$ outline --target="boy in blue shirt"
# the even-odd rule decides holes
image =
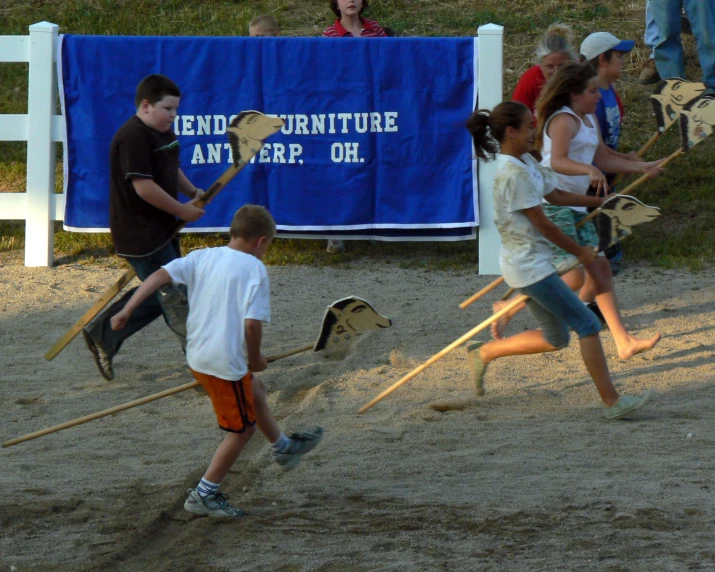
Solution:
[[[613,154],[625,159],[640,160],[635,153],[625,154],[619,153],[617,149],[620,136],[620,128],[624,112],[623,105],[613,85],[616,80],[620,78],[623,67],[623,61],[624,55],[633,49],[635,42],[631,40],[621,40],[608,32],[598,32],[588,35],[580,47],[581,59],[587,61],[597,70],[599,84],[600,98],[595,113],[599,126],[601,137],[605,145]],[[616,244],[605,251],[614,275],[620,270],[619,264],[623,257],[620,244]],[[614,176],[609,174],[608,181],[610,186]]]

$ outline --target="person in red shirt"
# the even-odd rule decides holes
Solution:
[[[375,21],[366,19],[361,17],[362,12],[368,7],[368,0],[330,0],[330,6],[332,11],[336,14],[337,18],[333,24],[325,29],[322,35],[326,37],[386,37],[387,35],[381,26]]]
[[[356,37],[360,38],[381,37],[387,37],[386,33],[378,22],[362,18],[361,14],[368,6],[368,0],[330,0],[330,7],[337,17],[334,23],[323,31],[323,37]],[[328,240],[327,252],[332,254],[344,252],[345,248],[344,242],[338,238]]]
[[[578,55],[573,47],[573,34],[571,28],[566,25],[557,23],[550,25],[535,50],[535,65],[527,70],[519,80],[511,100],[520,102],[528,107],[533,114],[535,110],[535,104],[546,82],[565,62],[578,59]]]

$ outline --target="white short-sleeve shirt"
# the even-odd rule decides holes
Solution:
[[[552,170],[542,166],[530,155],[523,155],[520,160],[510,155],[496,154],[497,172],[494,180],[493,191],[495,214],[495,223],[501,235],[500,265],[504,279],[511,287],[518,288],[528,286],[541,280],[554,272],[550,243],[531,223],[524,210],[541,205],[544,196],[552,192],[557,186],[557,180]]]
[[[174,282],[186,285],[188,290],[189,313],[187,323],[187,339],[186,356],[189,366],[196,371],[228,380],[240,380],[248,371],[244,350],[245,336],[245,318],[270,322],[270,288],[266,267],[259,259],[249,254],[227,247],[220,247],[197,250],[164,266]]]

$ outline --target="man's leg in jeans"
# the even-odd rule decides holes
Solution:
[[[661,78],[666,79],[677,77],[683,78],[685,73],[683,48],[681,38],[681,21],[680,16],[681,0],[652,0],[650,4],[652,12],[659,34],[659,41],[655,48],[655,58],[657,69]]]
[[[645,13],[646,26],[644,36],[644,43],[650,50],[649,59],[654,59],[655,55],[654,50],[655,46],[659,43],[659,35],[658,30],[652,11],[652,0],[647,0],[646,4]]]
[[[696,41],[698,56],[703,74],[703,82],[706,87],[705,95],[715,95],[715,0],[685,0],[684,5],[691,23],[692,31]]]

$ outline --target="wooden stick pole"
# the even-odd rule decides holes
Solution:
[[[91,319],[99,313],[136,275],[134,268],[129,268],[102,296],[68,331],[63,334],[44,356],[46,360],[50,361],[60,353]]]
[[[522,295],[486,320],[459,338],[412,371],[380,394],[360,409],[358,413],[363,413],[393,392],[398,388],[413,378],[440,359],[467,341],[472,337],[486,328],[493,322],[505,314],[524,301],[528,300],[528,296]]]
[[[460,308],[464,309],[497,287],[504,282],[504,278],[500,277],[460,304]]]
[[[191,389],[200,385],[198,381],[194,381],[189,383],[154,394],[120,405],[75,419],[16,438],[7,441],[2,444],[3,449],[8,447],[53,433],[132,408],[178,393]],[[268,363],[303,352],[307,351],[313,348],[314,344],[309,344],[304,346],[265,358]]]

